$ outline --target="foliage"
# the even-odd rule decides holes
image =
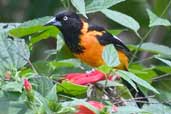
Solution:
[[[48,114],[73,114],[77,112],[77,106],[82,104],[94,113],[101,114],[108,114],[106,113],[115,114],[131,113],[150,114],[160,114],[164,113],[168,114],[171,112],[170,107],[171,90],[170,90],[171,62],[171,48],[161,44],[145,42],[149,32],[145,36],[141,36],[139,31],[141,27],[138,21],[132,17],[124,13],[114,10],[113,7],[122,5],[118,3],[128,2],[125,0],[75,0],[61,0],[61,3],[66,7],[71,7],[77,11],[80,14],[87,18],[92,14],[99,12],[105,15],[109,19],[133,31],[141,40],[138,45],[130,45],[129,47],[133,54],[133,55],[129,64],[129,71],[118,70],[112,68],[114,67],[120,64],[120,63],[116,49],[111,45],[107,45],[104,49],[102,56],[106,64],[95,69],[102,71],[101,76],[103,75],[104,79],[95,83],[80,85],[73,83],[72,80],[66,79],[65,74],[82,72],[86,78],[87,74],[91,75],[91,73],[83,73],[93,68],[76,59],[69,50],[62,39],[62,36],[60,32],[56,27],[50,26],[42,26],[53,17],[48,16],[20,23],[4,23],[0,24],[0,82],[0,109],[2,114],[8,114],[12,113],[21,114],[28,114],[32,113],[41,114],[47,113]],[[130,90],[125,89],[125,86],[119,81],[117,76],[121,77],[129,83],[132,87],[138,91],[136,85],[150,98],[149,105],[145,104],[141,110],[135,105],[135,101],[133,97],[129,95]],[[37,60],[31,56],[36,45],[45,40],[51,39],[50,38],[57,40],[55,49],[50,50],[46,50],[47,58]],[[169,0],[165,9],[159,17],[148,8],[146,13],[149,15],[149,23],[150,31],[155,26],[164,26],[170,29],[171,22],[163,16],[168,9],[171,3]],[[105,106],[103,110],[99,110],[86,102],[89,98],[103,103]],[[147,52],[151,54],[150,58],[137,59],[138,52]],[[125,30],[123,29],[119,29],[115,30],[108,30],[111,34],[116,35]],[[115,87],[115,92],[111,94],[105,92],[108,87]],[[118,108],[117,112],[112,112],[112,108],[113,104],[119,107]],[[150,61],[151,65],[150,67],[143,64],[144,61]],[[27,80],[27,84],[32,87],[25,89],[25,80]],[[110,76],[113,76],[114,80],[110,80]],[[117,101],[113,101],[113,96]],[[107,95],[107,99],[103,97]],[[122,105],[126,102],[126,106]],[[158,61],[154,63],[153,61]]]

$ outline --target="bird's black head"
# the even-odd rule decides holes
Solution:
[[[59,28],[62,33],[64,37],[65,42],[72,52],[76,53],[80,53],[83,52],[83,47],[79,45],[80,40],[79,35],[81,34],[81,30],[83,26],[82,20],[81,19],[76,13],[68,11],[64,11],[57,14],[57,15],[46,24],[46,26],[49,25],[53,25]]]
[[[68,11],[62,11],[64,12],[59,12],[54,18],[49,21],[46,25],[53,25],[59,28],[62,32],[69,31],[74,31],[72,30],[77,31],[79,31],[82,27],[82,23],[80,18],[76,13]]]

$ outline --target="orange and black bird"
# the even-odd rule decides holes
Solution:
[[[64,40],[66,44],[74,55],[74,56],[78,58],[85,63],[91,66],[96,67],[106,64],[102,58],[102,53],[105,46],[109,44],[113,44],[113,46],[117,49],[120,62],[120,65],[117,66],[116,69],[128,70],[128,61],[129,61],[128,57],[129,49],[116,37],[107,32],[105,28],[101,26],[92,24],[89,24],[86,19],[81,18],[80,16],[73,12],[68,11],[64,11],[57,14],[53,19],[49,21],[46,25],[53,25],[60,29],[64,37]],[[148,101],[148,100],[142,92],[138,88],[138,92],[126,81],[122,79],[124,83],[128,88],[133,96],[134,97],[140,97],[145,99],[139,99],[146,102]],[[137,106],[142,107],[143,103],[141,102],[137,102]]]

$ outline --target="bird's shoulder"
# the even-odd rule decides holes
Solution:
[[[118,37],[111,34],[102,26],[91,24],[93,25],[89,25],[88,31],[91,32],[92,31],[96,31],[101,33],[101,35],[98,35],[96,36],[98,41],[99,41],[100,44],[106,46],[104,45],[113,44],[114,45],[116,49],[123,50],[125,52],[130,52],[128,48]]]

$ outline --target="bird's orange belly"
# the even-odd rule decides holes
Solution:
[[[86,48],[85,47],[84,53],[78,54],[75,55],[75,56],[87,64],[94,67],[97,67],[102,65],[105,64],[102,58],[103,46],[92,46],[94,45],[90,46]]]
[[[83,50],[83,53],[77,54],[74,55],[82,61],[91,66],[96,67],[100,66],[105,64],[104,59],[103,61],[102,55],[104,47],[105,46],[101,45],[97,39],[97,35],[101,36],[102,34],[102,33],[95,31],[91,31],[93,32],[88,32],[87,34],[83,35],[80,36],[81,39],[80,44],[82,46],[86,49]],[[119,65],[115,68],[120,69],[127,69],[128,67],[128,59],[126,55],[122,51],[118,51],[119,61],[120,59],[120,65]]]

